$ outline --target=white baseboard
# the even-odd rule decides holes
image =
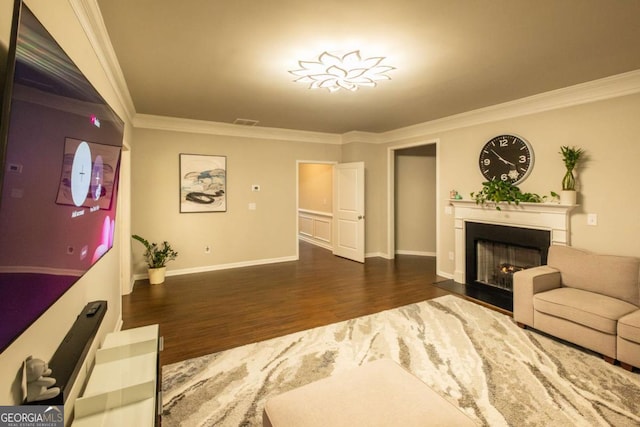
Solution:
[[[301,241],[303,241],[323,248],[328,250],[333,251],[333,249],[332,245],[328,242],[319,241],[319,240],[309,237],[303,235],[299,235],[298,238]]]
[[[213,265],[186,269],[172,270],[167,270],[166,275],[167,277],[197,273],[221,270],[243,267],[262,265],[276,263],[294,261],[298,260],[296,256],[290,256],[288,257],[255,260],[232,263]],[[142,280],[148,278],[148,274],[134,274],[134,280]]]
[[[436,272],[437,276],[443,277],[450,280],[454,278],[454,276],[453,274],[444,272],[444,271],[439,270]]]
[[[127,295],[133,292],[133,290],[135,283],[136,278],[134,277],[133,276],[128,284],[128,288],[125,290],[128,292],[124,292],[123,295]]]
[[[436,252],[417,251],[403,250],[396,250],[396,254],[401,255],[412,255],[417,256],[434,257],[436,256]]]
[[[379,257],[387,259],[392,259],[387,253],[379,252],[374,252],[372,253],[367,253],[365,254],[365,258]]]
[[[322,247],[331,251],[333,251],[333,247],[329,244],[323,244],[323,243],[313,239],[305,236],[299,235],[298,239],[317,246]],[[387,253],[379,252],[373,252],[369,253],[365,253],[365,258],[380,257],[387,259],[392,259]]]

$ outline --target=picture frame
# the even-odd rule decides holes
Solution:
[[[181,153],[179,159],[180,187],[180,213],[223,212],[227,211],[227,161],[226,156]]]

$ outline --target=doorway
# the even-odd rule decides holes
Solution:
[[[388,148],[388,189],[389,193],[388,204],[388,244],[387,253],[390,258],[394,258],[396,254],[401,254],[425,256],[437,256],[439,243],[439,214],[437,206],[439,198],[438,173],[438,139],[406,145]]]
[[[333,228],[333,169],[336,162],[302,161],[297,161],[297,225],[296,241],[301,240],[329,250],[333,250],[332,236]],[[299,259],[299,250],[297,255]]]
[[[296,238],[331,250],[335,255],[361,263],[365,263],[365,171],[364,162],[339,163],[331,162],[314,163],[298,161],[297,170],[297,234]]]

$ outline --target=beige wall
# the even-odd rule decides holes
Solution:
[[[333,164],[321,164],[301,163],[299,166],[299,198],[298,205],[300,209],[310,210],[319,212],[332,213],[333,177]]]
[[[640,171],[635,162],[640,156],[640,94],[621,97],[448,131],[424,136],[419,139],[439,138],[438,154],[440,167],[438,182],[440,193],[438,208],[440,219],[440,245],[438,255],[438,270],[444,274],[453,274],[454,265],[447,255],[449,251],[454,251],[453,217],[445,214],[450,189],[456,189],[468,200],[472,191],[480,190],[483,179],[477,167],[479,150],[491,137],[503,133],[515,133],[525,138],[532,144],[535,155],[535,165],[529,178],[519,186],[522,190],[542,194],[560,190],[564,167],[558,152],[561,145],[575,145],[585,149],[589,158],[579,170],[579,206],[571,215],[571,242],[573,246],[604,253],[636,256],[640,257],[640,223],[637,219],[637,213],[640,209],[640,200],[634,193],[634,184],[640,181]],[[597,213],[598,226],[587,226],[587,213]],[[384,174],[387,170],[381,169],[373,173]]]
[[[297,257],[297,218],[296,193],[298,160],[315,161],[338,161],[340,157],[340,145],[293,142],[141,129],[134,131],[134,147],[132,151],[132,232],[141,235],[151,241],[169,241],[180,255],[168,265],[168,275],[173,269],[182,272],[205,271],[223,265],[230,266],[247,263],[289,259]],[[179,153],[219,155],[227,156],[227,212],[207,213],[179,213]],[[135,274],[145,274],[146,268],[142,261],[142,246],[136,244],[133,249]],[[261,185],[261,192],[250,191],[253,184]],[[208,245],[212,248],[211,254],[205,254],[203,248]],[[256,203],[256,210],[248,210],[249,203]]]
[[[95,300],[107,300],[108,310],[96,341],[101,341],[106,333],[114,330],[118,327],[121,317],[120,278],[120,247],[122,243],[118,232],[126,218],[115,224],[118,228],[114,248],[107,254],[78,282],[68,291],[25,332],[0,354],[0,405],[12,405],[20,402],[19,374],[22,362],[29,354],[48,361],[87,302]],[[94,85],[122,118],[126,120],[123,110],[109,84],[92,48],[71,7],[68,2],[52,2],[48,0],[30,0],[26,2],[69,55],[90,79]],[[11,13],[13,1],[3,0],[0,4],[0,14],[3,22]],[[0,44],[9,45],[8,26],[1,24]]]
[[[389,159],[393,159],[392,148],[439,140],[437,188],[439,195],[437,205],[439,244],[437,251],[439,272],[445,276],[453,274],[454,265],[447,254],[454,251],[453,217],[445,213],[450,189],[456,189],[467,199],[472,191],[480,190],[483,179],[477,167],[479,151],[486,141],[498,134],[511,132],[522,136],[532,144],[535,155],[535,163],[532,173],[520,187],[524,191],[534,192],[543,195],[560,190],[564,168],[558,152],[561,145],[576,145],[585,149],[590,159],[579,170],[580,205],[571,215],[572,245],[599,252],[640,256],[640,240],[634,237],[639,235],[640,226],[632,212],[637,211],[640,204],[629,191],[640,176],[632,161],[640,156],[640,145],[637,137],[640,133],[640,125],[635,118],[640,116],[640,94],[636,94],[477,125],[466,126],[448,131],[421,135],[394,143],[380,144],[353,142],[336,148],[335,157],[344,162],[361,161],[365,162],[366,188],[366,254],[388,256],[389,207],[387,203],[389,180]],[[587,213],[597,213],[599,222],[597,226],[587,226],[586,220]],[[621,204],[628,209],[621,211]]]
[[[417,147],[414,149],[396,150],[395,159],[395,252],[400,253],[430,256],[436,255],[436,168],[435,145]]]

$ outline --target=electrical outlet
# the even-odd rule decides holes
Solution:
[[[589,213],[587,216],[587,225],[596,226],[598,222],[597,215],[598,214],[593,213]]]
[[[448,255],[450,261],[451,259],[453,262],[454,258],[455,255],[453,251],[450,251]]]
[[[21,164],[18,164],[10,163],[8,166],[7,170],[10,172],[15,173],[22,173],[23,167]]]
[[[211,252],[211,246],[207,245],[204,248],[204,253],[206,254],[210,254]]]

